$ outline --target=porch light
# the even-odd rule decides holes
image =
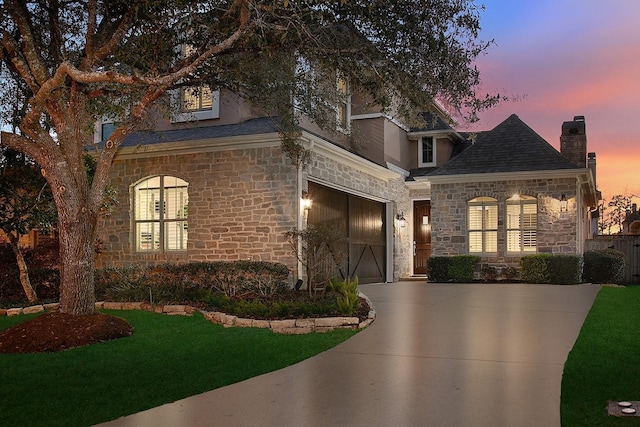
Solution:
[[[307,191],[302,191],[301,204],[302,209],[305,211],[311,210],[310,209],[312,205],[312,200],[311,200]]]
[[[406,219],[403,214],[404,213],[399,213],[401,214],[397,214],[396,217],[399,226],[404,228],[406,225]]]
[[[568,205],[567,199],[565,194],[564,193],[561,195],[560,202],[560,212],[567,212],[567,203]]]

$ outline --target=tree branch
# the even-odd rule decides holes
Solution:
[[[16,1],[6,1],[7,9],[18,27],[22,40],[25,58],[36,82],[42,84],[49,76],[44,61],[35,45],[34,36],[29,18],[30,15],[25,3]]]

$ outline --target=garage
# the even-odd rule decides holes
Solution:
[[[331,277],[358,277],[360,283],[384,282],[386,277],[386,223],[385,219],[386,205],[381,202],[354,195],[313,182],[309,182],[308,189],[309,197],[313,202],[313,206],[308,215],[308,225],[323,225],[333,227],[338,230],[340,238],[331,243],[331,252],[333,256],[333,266],[332,271],[327,271],[327,279]]]

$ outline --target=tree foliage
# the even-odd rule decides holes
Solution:
[[[93,312],[93,282],[95,225],[101,213],[111,165],[121,143],[130,132],[153,126],[157,110],[168,114],[177,108],[176,98],[166,95],[182,87],[205,84],[216,90],[229,90],[272,114],[279,115],[292,129],[284,129],[283,135],[294,135],[297,117],[304,115],[321,126],[329,126],[336,115],[333,106],[342,95],[335,88],[335,71],[349,80],[356,89],[368,95],[372,103],[398,117],[412,118],[435,97],[450,106],[469,109],[471,114],[496,102],[496,97],[476,95],[480,77],[472,61],[489,46],[477,39],[481,9],[471,0],[404,1],[394,2],[355,0],[328,1],[244,0],[188,1],[183,0],[37,1],[4,1],[0,3],[0,92],[6,102],[0,106],[0,117],[17,131],[2,133],[1,144],[27,154],[39,164],[51,189],[58,210],[61,258],[61,311],[80,314]],[[110,118],[119,125],[103,146],[96,146],[96,169],[91,182],[86,176],[83,159],[85,146],[91,141],[95,121]],[[288,151],[300,154],[293,146]]]
[[[56,222],[56,210],[49,187],[40,172],[40,168],[22,154],[0,146],[0,228],[7,238],[14,253],[20,274],[20,280],[26,296],[31,303],[39,298],[30,283],[27,266],[22,254],[20,246],[20,238],[35,229],[47,233]]]

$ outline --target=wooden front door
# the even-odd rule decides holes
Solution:
[[[427,263],[431,253],[431,223],[430,200],[415,201],[413,211],[413,232],[414,236],[413,247],[413,273],[417,275],[427,274]]]

